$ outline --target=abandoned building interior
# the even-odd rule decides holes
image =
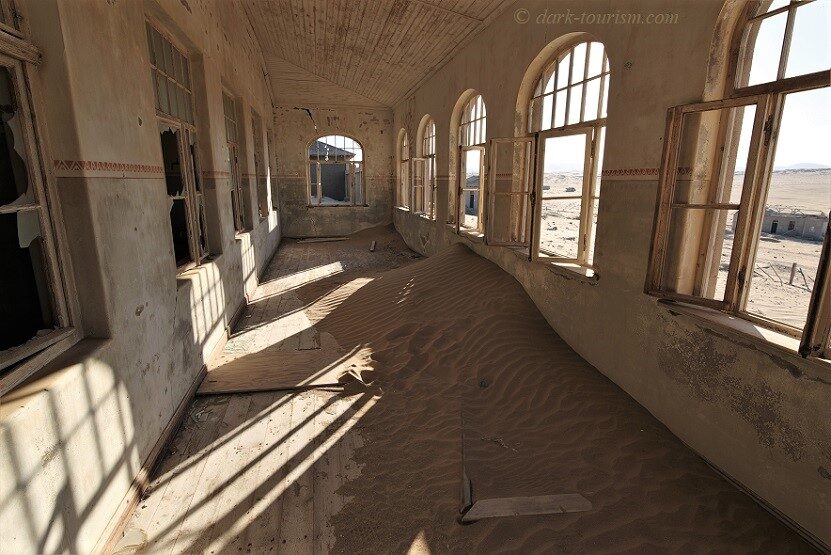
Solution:
[[[542,552],[549,553],[826,553],[831,541],[831,0],[0,0],[0,553],[392,553]]]

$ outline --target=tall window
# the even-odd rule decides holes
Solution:
[[[256,184],[259,217],[261,220],[267,217],[269,211],[268,204],[267,185],[265,173],[265,166],[263,158],[262,121],[256,111],[251,110],[254,156],[254,177]]]
[[[235,229],[239,233],[245,230],[244,206],[239,161],[239,149],[236,104],[233,98],[223,91],[223,105],[225,125],[226,142],[228,151],[228,166],[230,185],[231,203]]]
[[[580,42],[560,51],[545,69],[537,82],[529,107],[529,132],[537,134],[538,144],[537,164],[538,186],[534,209],[537,223],[534,248],[536,257],[575,264],[592,269],[600,181],[609,81],[609,64],[603,44],[599,42]]]
[[[8,10],[10,3],[0,2],[0,106],[0,395],[4,394],[27,378],[43,364],[68,347],[80,335],[73,327],[71,306],[65,295],[65,280],[57,230],[54,224],[57,207],[48,183],[42,159],[42,149],[33,114],[37,108],[28,92],[38,85],[30,81],[26,74],[34,69],[37,60],[26,56],[27,48],[5,49],[7,44],[30,44],[19,32],[9,33],[9,26],[16,27],[16,17]]]
[[[399,134],[398,173],[398,205],[405,208],[409,208],[411,199],[410,160],[408,135],[405,129],[402,128]]]
[[[413,168],[414,177],[413,182],[413,212],[423,214],[431,219],[435,218],[436,163],[436,129],[434,120],[427,115],[419,130],[420,157],[416,159]]]
[[[457,195],[450,195],[450,215],[451,223],[456,223],[458,228],[476,232],[482,232],[483,203],[481,201],[484,195],[484,175],[486,130],[486,106],[480,94],[471,97],[463,109],[458,135],[459,169]]]
[[[167,192],[171,199],[170,220],[174,251],[177,267],[184,268],[197,264],[208,254],[205,221],[204,200],[198,165],[189,62],[186,56],[148,22],[146,26],[152,77],[154,85],[158,125]]]
[[[314,140],[307,148],[309,160],[308,183],[309,206],[327,206],[364,205],[364,163],[362,146],[352,138],[340,135],[328,135]]]
[[[673,107],[669,114],[647,291],[660,296],[719,309],[800,339],[800,353],[827,357],[831,322],[828,215],[831,208],[831,153],[827,147],[831,129],[831,59],[826,22],[831,14],[831,5],[825,1],[795,2],[748,2],[734,35],[732,63],[724,100]]]

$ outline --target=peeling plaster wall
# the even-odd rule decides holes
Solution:
[[[67,264],[76,284],[84,340],[39,372],[28,385],[5,397],[0,412],[0,552],[92,552],[148,457],[209,356],[223,340],[230,320],[241,308],[280,241],[280,217],[274,210],[259,219],[253,165],[252,108],[263,118],[261,144],[266,145],[272,107],[261,54],[247,18],[236,4],[218,0],[112,1],[86,0],[30,0],[18,2],[33,42],[43,52],[43,61],[31,75],[42,94],[36,114],[45,126],[48,157],[45,164],[58,194],[49,201],[60,204],[67,243]],[[170,204],[163,175],[151,168],[162,166],[145,27],[146,18],[172,37],[190,54],[198,143],[212,257],[198,267],[177,275],[168,213]],[[249,232],[233,231],[227,151],[221,96],[224,87],[240,102],[240,162]],[[263,152],[263,160],[273,169],[274,152]]]
[[[370,227],[391,222],[394,185],[394,159],[392,123],[392,111],[360,108],[340,107],[327,109],[295,107],[291,106],[277,106],[274,111],[274,125],[281,137],[275,146],[278,163],[276,183],[279,189],[281,219],[284,223],[284,235],[291,237],[303,237],[345,235]],[[316,138],[334,134],[350,136],[362,145],[365,164],[365,197],[367,206],[309,207],[307,185],[308,145]]]
[[[423,114],[430,114],[437,124],[437,222],[432,222],[397,208],[393,223],[411,247],[428,256],[459,240],[515,276],[556,331],[588,361],[622,387],[696,451],[792,521],[827,544],[831,542],[831,368],[823,362],[806,360],[712,328],[692,317],[675,313],[643,292],[648,259],[666,112],[668,107],[714,95],[709,78],[723,74],[723,66],[710,60],[709,45],[731,29],[719,17],[721,2],[714,0],[548,2],[519,0],[409,97],[395,107],[395,131],[404,126],[414,139]],[[589,33],[606,44],[612,77],[603,168],[608,170],[602,181],[595,258],[600,278],[595,281],[539,263],[530,263],[515,251],[456,236],[446,224],[451,112],[460,94],[471,87],[482,94],[487,107],[488,138],[515,136],[517,97],[526,69],[542,49],[558,37],[575,32]],[[678,13],[677,25],[537,24],[538,15],[569,13]],[[528,11],[528,23],[518,23],[515,15],[520,8]]]

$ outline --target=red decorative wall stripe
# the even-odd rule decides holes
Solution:
[[[156,165],[151,165],[113,162],[82,160],[53,160],[54,170],[73,171],[94,171],[117,172],[146,173],[163,174],[163,167]]]

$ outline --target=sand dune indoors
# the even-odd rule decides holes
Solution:
[[[325,278],[298,290],[302,299],[312,303],[310,318],[321,308],[328,314],[315,324],[322,333],[331,333],[343,349],[362,348],[371,351],[375,370],[371,388],[379,399],[358,425],[364,441],[353,456],[362,469],[359,477],[345,484],[340,492],[350,500],[334,518],[338,552],[405,552],[417,538],[433,552],[490,552],[498,549],[541,552],[748,551],[807,551],[801,540],[715,472],[632,399],[573,352],[551,329],[517,282],[498,267],[458,245],[441,254],[383,274],[360,287],[333,308],[321,294],[332,288]],[[484,520],[468,526],[457,525],[463,436],[466,466],[477,497],[582,493],[594,507],[587,513]]]

